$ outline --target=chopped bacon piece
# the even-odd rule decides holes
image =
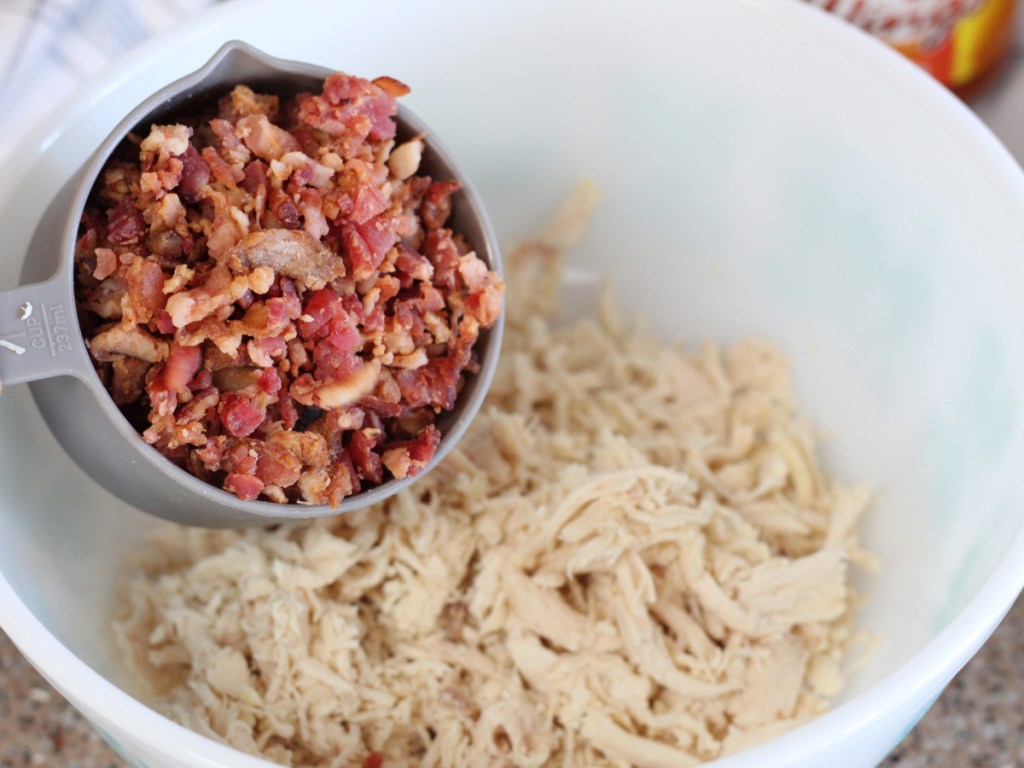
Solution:
[[[410,87],[404,83],[390,76],[380,76],[373,79],[372,83],[380,88],[392,96],[398,98],[409,94],[411,91]]]
[[[219,107],[222,115],[229,116],[235,118],[253,114],[263,114],[272,119],[277,114],[279,106],[279,96],[271,94],[257,94],[249,87],[241,84],[234,87],[228,96],[219,102]]]
[[[428,229],[438,229],[444,227],[452,209],[452,203],[451,196],[460,189],[460,184],[456,181],[450,180],[448,181],[436,181],[430,184],[423,201],[421,212],[422,219]]]
[[[273,395],[280,391],[281,387],[281,381],[276,369],[267,367],[257,382],[260,389],[268,394]]]
[[[484,327],[489,327],[495,323],[501,312],[502,304],[503,286],[488,286],[483,290],[469,295],[466,300],[466,310]]]
[[[353,279],[359,280],[369,276],[379,267],[386,253],[397,240],[393,220],[383,216],[378,216],[362,224],[346,223],[342,231],[343,241],[353,269]]]
[[[315,467],[326,467],[330,461],[327,443],[324,437],[314,432],[295,432],[288,430],[276,431],[268,437],[268,443],[282,447],[300,458],[304,465]]]
[[[163,371],[163,383],[166,388],[179,393],[186,390],[189,383],[197,373],[202,362],[202,350],[197,346],[183,346],[176,343],[172,343]]]
[[[175,331],[175,326],[169,314],[164,310],[160,310],[152,319],[152,321],[158,331],[163,334],[173,334]]]
[[[255,475],[266,484],[270,484],[285,488],[294,485],[298,480],[302,470],[302,461],[294,454],[280,446],[262,442],[254,449],[258,456],[256,466]]]
[[[181,158],[183,163],[181,179],[178,185],[178,194],[182,202],[186,204],[193,204],[199,202],[203,195],[205,187],[209,182],[211,175],[210,167],[199,153],[195,146],[190,143]]]
[[[428,282],[432,280],[434,270],[433,266],[425,256],[407,247],[400,247],[395,263],[396,269],[400,272],[403,287],[408,288],[416,282]]]
[[[376,484],[381,482],[382,476],[382,466],[381,459],[375,449],[384,436],[379,430],[371,428],[365,428],[354,431],[349,446],[349,450],[353,464],[360,478]]]
[[[236,133],[253,154],[265,160],[276,160],[289,152],[301,150],[298,142],[289,132],[270,122],[265,114],[253,114],[240,118],[236,124]]]
[[[388,209],[388,202],[381,193],[373,186],[366,184],[360,184],[357,189],[353,202],[353,209],[351,213],[352,220],[358,225],[364,224],[374,217],[382,213]]]
[[[147,242],[152,255],[157,256],[161,264],[173,264],[179,260],[183,252],[183,239],[176,231],[162,231],[160,232],[151,232]]]
[[[189,389],[195,392],[208,388],[212,385],[212,372],[204,369],[198,371],[193,379],[189,384]]]
[[[241,166],[248,162],[251,158],[251,152],[242,142],[236,133],[234,124],[228,120],[217,118],[210,121],[209,126],[220,142],[217,152],[227,164]]]
[[[94,278],[101,281],[113,274],[117,270],[118,262],[117,254],[111,249],[97,247],[94,252],[96,259],[96,267],[92,274]]]
[[[224,481],[224,488],[237,496],[244,501],[251,501],[257,499],[265,484],[259,478],[249,475],[234,473],[227,475]]]
[[[146,231],[146,226],[141,212],[130,197],[124,197],[118,203],[108,214],[107,238],[113,243],[125,245],[137,242]]]
[[[348,451],[342,451],[337,458],[329,472],[330,484],[327,490],[327,502],[332,506],[337,506],[341,500],[360,491],[361,484],[353,466]]]
[[[397,126],[392,117],[397,111],[395,95],[376,84],[364,79],[339,73],[326,78],[322,95],[310,97],[301,103],[299,111],[300,120],[333,136],[366,138],[381,140],[394,138]]]
[[[424,242],[423,251],[433,268],[433,274],[432,281],[434,285],[451,291],[455,289],[456,276],[460,261],[460,255],[450,231],[443,229],[438,229],[428,233]]]
[[[392,443],[388,449],[383,452],[382,461],[396,479],[420,474],[433,457],[439,445],[441,434],[433,424],[423,428],[414,440]]]
[[[244,171],[244,175],[241,185],[251,196],[256,197],[261,186],[266,192],[266,190],[270,188],[270,184],[267,172],[268,166],[263,161],[255,160],[246,165]]]
[[[341,73],[328,78],[319,93],[284,99],[239,85],[216,101],[217,114],[154,126],[133,148],[138,160],[110,160],[82,216],[75,251],[76,295],[92,359],[116,403],[134,418],[145,413],[142,438],[178,465],[242,498],[335,505],[366,487],[421,472],[435,454],[441,436],[434,424],[443,410],[453,408],[466,379],[479,369],[472,350],[481,330],[498,321],[504,284],[448,224],[460,184],[423,175],[420,167],[429,143],[424,135],[396,138],[397,98],[409,92],[404,84],[387,76],[371,81]]]
[[[292,198],[273,187],[268,196],[268,203],[270,210],[274,215],[283,229],[302,229],[302,220],[298,209]]]
[[[263,411],[255,406],[245,397],[233,392],[224,395],[220,402],[218,410],[221,423],[228,434],[237,437],[246,437],[252,434],[263,422],[265,415]]]
[[[341,325],[347,324],[350,316],[343,306],[342,298],[333,290],[324,288],[314,292],[306,302],[298,327],[299,334],[304,338],[309,339],[323,338],[329,331],[328,324],[335,320]]]
[[[206,165],[215,181],[229,188],[235,187],[245,176],[238,164],[230,164],[212,147],[206,147],[202,150],[201,159]]]
[[[147,322],[165,306],[167,298],[163,291],[163,286],[167,277],[158,262],[150,258],[135,257],[125,272],[127,287],[126,300],[122,304],[128,320],[139,324]]]
[[[266,293],[272,283],[273,271],[265,267],[258,267],[248,274],[235,277],[224,267],[217,266],[210,270],[204,283],[195,288],[175,294],[168,298],[165,307],[176,329],[182,329],[191,324],[211,316],[223,307],[228,306],[242,298],[249,290],[259,294]]]
[[[299,415],[294,401],[290,396],[286,395],[279,400],[278,407],[280,418],[286,434],[291,434],[290,431],[296,427]]]
[[[112,379],[110,386],[110,392],[115,403],[119,405],[127,405],[139,399],[145,393],[145,378],[151,366],[149,362],[133,357],[125,357],[111,361]]]
[[[207,415],[211,408],[215,408],[219,402],[220,394],[215,388],[208,386],[195,392],[193,398],[178,410],[176,414],[176,422],[181,425],[193,422],[201,421],[205,430]]]

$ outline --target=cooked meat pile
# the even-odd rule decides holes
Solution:
[[[228,532],[163,528],[139,559],[116,630],[153,704],[178,721],[244,750],[291,766],[692,766],[768,739],[823,712],[842,685],[845,655],[854,639],[848,565],[873,561],[858,545],[857,526],[869,493],[833,483],[817,465],[810,429],[795,407],[785,359],[768,342],[744,341],[723,351],[709,344],[690,352],[628,328],[607,301],[593,319],[564,328],[553,325],[559,254],[582,228],[594,199],[587,191],[573,198],[548,229],[511,253],[507,346],[487,405],[459,446],[438,468],[386,504],[328,520],[264,531]]]
[[[151,445],[186,470],[245,499],[331,504],[387,479],[417,474],[431,460],[440,441],[436,415],[453,407],[466,375],[479,368],[473,350],[481,330],[492,326],[501,312],[503,284],[448,222],[459,183],[420,174],[424,136],[397,139],[396,98],[409,90],[390,77],[369,81],[338,73],[325,80],[322,92],[284,101],[239,84],[206,113],[169,125],[156,125],[106,165],[83,215],[76,257],[76,294],[90,354],[112,397]]]

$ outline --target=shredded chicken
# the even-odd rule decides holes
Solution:
[[[569,245],[595,202],[587,193],[574,198],[542,236],[526,241],[509,255],[508,338],[489,401],[460,444],[437,469],[386,504],[348,515],[266,531],[218,532],[167,527],[140,557],[116,631],[153,704],[184,724],[245,751],[291,766],[642,766],[649,768],[692,766],[751,746],[820,715],[840,688],[846,656],[854,639],[848,566],[874,564],[858,542],[856,521],[868,502],[867,490],[833,483],[816,462],[811,429],[796,409],[786,361],[775,347],[760,340],[683,350],[628,327],[606,300],[593,319],[566,328],[553,325],[560,250]]]

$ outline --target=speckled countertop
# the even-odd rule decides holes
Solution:
[[[1024,598],[1020,599],[987,643],[954,680],[915,729],[881,765],[888,768],[1024,768]],[[8,639],[0,632],[0,768],[127,768],[84,719],[33,670]],[[1020,161],[1024,162],[1024,13],[1018,20],[1018,49],[999,84],[974,104],[976,110]]]
[[[959,674],[912,733],[882,765],[887,768],[1019,768],[1024,765],[1024,649],[1024,599],[1020,599],[980,653]],[[35,672],[4,635],[0,634],[0,768],[127,768],[84,719]]]

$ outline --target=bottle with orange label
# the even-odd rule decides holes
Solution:
[[[964,98],[969,98],[990,82],[997,73],[1011,48],[1016,0],[806,0],[813,4],[835,13],[890,44]]]

